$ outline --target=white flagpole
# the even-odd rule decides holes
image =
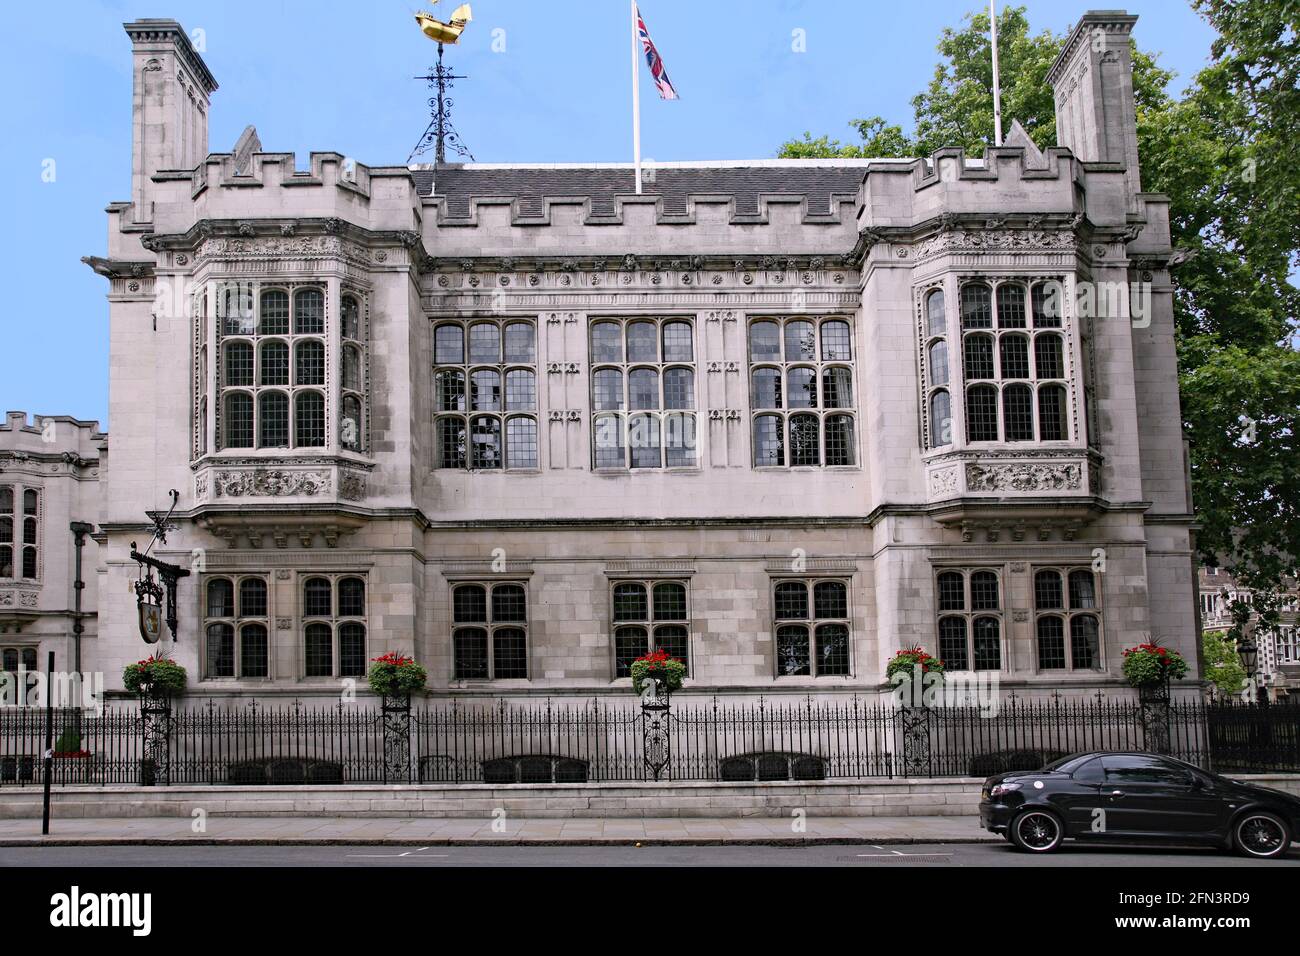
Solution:
[[[631,50],[632,57],[631,66],[633,117],[633,135],[635,178],[635,191],[638,195],[642,193],[642,179],[640,137],[639,98],[639,71],[638,67],[639,41],[637,25],[637,7],[636,0],[630,0],[632,37]]]
[[[990,0],[989,4],[991,27],[992,71],[994,106],[994,124],[995,146],[1001,146],[1003,141],[1002,132],[1002,119],[1000,99],[1000,84],[998,58],[997,17],[995,7],[995,0]]]

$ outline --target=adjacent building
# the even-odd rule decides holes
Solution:
[[[66,416],[38,416],[31,420],[23,411],[9,411],[0,425],[0,668],[9,674],[47,669],[48,653],[54,652],[56,670],[74,670],[80,649],[86,651],[90,665],[97,656],[96,610],[98,547],[91,535],[101,507],[99,475],[107,438],[95,422],[80,421]],[[80,589],[78,585],[78,540],[82,549]],[[77,614],[77,590],[81,590],[81,615]]]
[[[687,693],[820,696],[881,693],[886,662],[901,648],[921,644],[955,671],[988,672],[1022,695],[1118,691],[1122,648],[1153,639],[1198,659],[1193,525],[1176,377],[1167,199],[1141,190],[1128,39],[1135,17],[1109,10],[1084,15],[1051,73],[1061,146],[1040,152],[1021,130],[977,158],[953,148],[912,160],[753,161],[656,164],[639,196],[627,165],[371,165],[319,151],[300,170],[293,155],[263,151],[253,132],[231,153],[210,152],[206,122],[217,81],[174,20],[126,23],[134,70],[131,195],[109,206],[108,254],[86,259],[108,282],[112,459],[100,458],[100,619],[93,661],[117,687],[122,665],[141,657],[129,551],[177,489],[181,501],[158,557],[184,565],[175,653],[202,694],[329,696],[383,652],[412,653],[427,666],[435,695],[626,695],[630,660],[658,647],[688,662]]]
[[[1252,612],[1245,628],[1245,637],[1254,642],[1258,649],[1257,675],[1247,675],[1259,681],[1271,700],[1283,699],[1300,692],[1300,587],[1293,580],[1283,595],[1278,625],[1270,628],[1259,627],[1259,615]],[[1227,633],[1233,625],[1232,605],[1238,601],[1253,604],[1253,593],[1235,581],[1232,575],[1217,567],[1203,566],[1199,569],[1200,612],[1204,632]],[[1252,684],[1243,693],[1253,699],[1259,687]]]

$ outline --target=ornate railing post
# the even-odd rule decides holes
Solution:
[[[410,783],[411,775],[411,713],[410,696],[405,694],[383,695],[382,707],[384,782]]]
[[[931,767],[930,728],[931,715],[923,700],[915,703],[905,702],[899,711],[903,735],[903,774],[908,777],[928,775]]]
[[[1170,751],[1170,685],[1167,680],[1157,684],[1139,686],[1139,708],[1146,748],[1149,752],[1167,755]]]
[[[671,746],[669,734],[670,693],[667,683],[653,678],[648,678],[641,696],[644,764],[652,774],[655,781],[659,781],[662,773],[669,767],[671,759]]]
[[[142,684],[140,690],[140,711],[142,723],[143,749],[145,755],[142,759],[140,785],[145,786],[167,786],[169,782],[169,749],[172,711],[170,696],[159,691],[150,684]]]

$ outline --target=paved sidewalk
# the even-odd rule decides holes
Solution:
[[[881,844],[998,842],[1000,838],[981,829],[975,816],[916,816],[908,817],[808,817],[797,832],[792,817],[710,818],[522,818],[497,821],[490,819],[436,818],[208,817],[204,832],[194,833],[194,819],[162,817],[52,819],[50,836],[42,838],[40,819],[0,819],[0,846],[63,845],[122,845],[212,844],[227,845],[319,844],[370,844],[423,846],[496,844],[515,845],[688,844]]]

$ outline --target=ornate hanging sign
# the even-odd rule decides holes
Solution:
[[[148,644],[157,644],[161,638],[165,606],[165,621],[175,642],[177,629],[176,592],[178,579],[190,575],[188,570],[152,557],[148,553],[156,542],[166,543],[167,524],[178,505],[179,492],[171,490],[172,504],[165,517],[150,514],[154,527],[153,535],[143,554],[137,550],[135,542],[131,544],[130,557],[140,565],[140,576],[134,586],[137,596],[138,621],[141,637]]]

